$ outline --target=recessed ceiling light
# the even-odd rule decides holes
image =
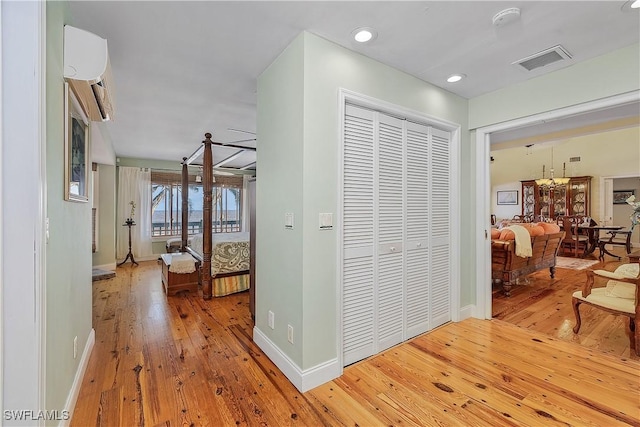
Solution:
[[[631,5],[630,7],[633,8],[640,8],[640,0],[635,0]]]
[[[363,27],[355,29],[351,34],[354,40],[360,43],[365,43],[370,42],[376,39],[378,33],[374,29],[367,27]]]
[[[465,78],[467,76],[464,74],[453,74],[447,78],[447,82],[452,83],[458,82]]]

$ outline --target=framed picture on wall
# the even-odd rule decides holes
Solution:
[[[518,190],[512,190],[510,191],[497,191],[497,205],[518,205]]]
[[[613,204],[626,204],[626,201],[630,196],[635,195],[635,190],[614,190],[613,193]]]
[[[89,122],[69,84],[65,82],[64,87],[65,111],[65,147],[64,156],[65,160],[64,171],[64,196],[65,200],[77,202],[88,202],[89,186]]]

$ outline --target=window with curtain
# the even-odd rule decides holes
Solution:
[[[156,171],[151,171],[151,236],[180,236],[182,227],[182,180],[180,172]],[[241,231],[242,223],[242,196],[243,181],[242,176],[216,176],[212,194],[213,198],[212,211],[212,231],[218,233]],[[196,175],[189,175],[188,220],[188,235],[202,233],[203,229],[202,219],[203,215],[203,188],[202,183],[196,182]]]

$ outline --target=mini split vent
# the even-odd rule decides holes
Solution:
[[[534,54],[514,62],[512,64],[521,66],[529,71],[560,61],[573,58],[561,45],[557,45]]]

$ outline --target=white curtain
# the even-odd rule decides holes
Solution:
[[[248,182],[251,177],[248,175],[243,175],[242,197],[241,206],[242,206],[241,210],[243,214],[242,217],[242,227],[240,231],[248,232],[250,229],[250,212],[249,205],[250,207],[249,199]]]
[[[131,167],[119,167],[119,176],[117,218],[118,223],[117,242],[117,250],[116,255],[118,260],[124,259],[128,251],[128,226],[122,226],[128,218],[132,218],[136,225],[131,228],[132,252],[135,258],[143,259],[153,255],[151,236],[151,174],[150,170]],[[135,204],[133,216],[131,202]]]

